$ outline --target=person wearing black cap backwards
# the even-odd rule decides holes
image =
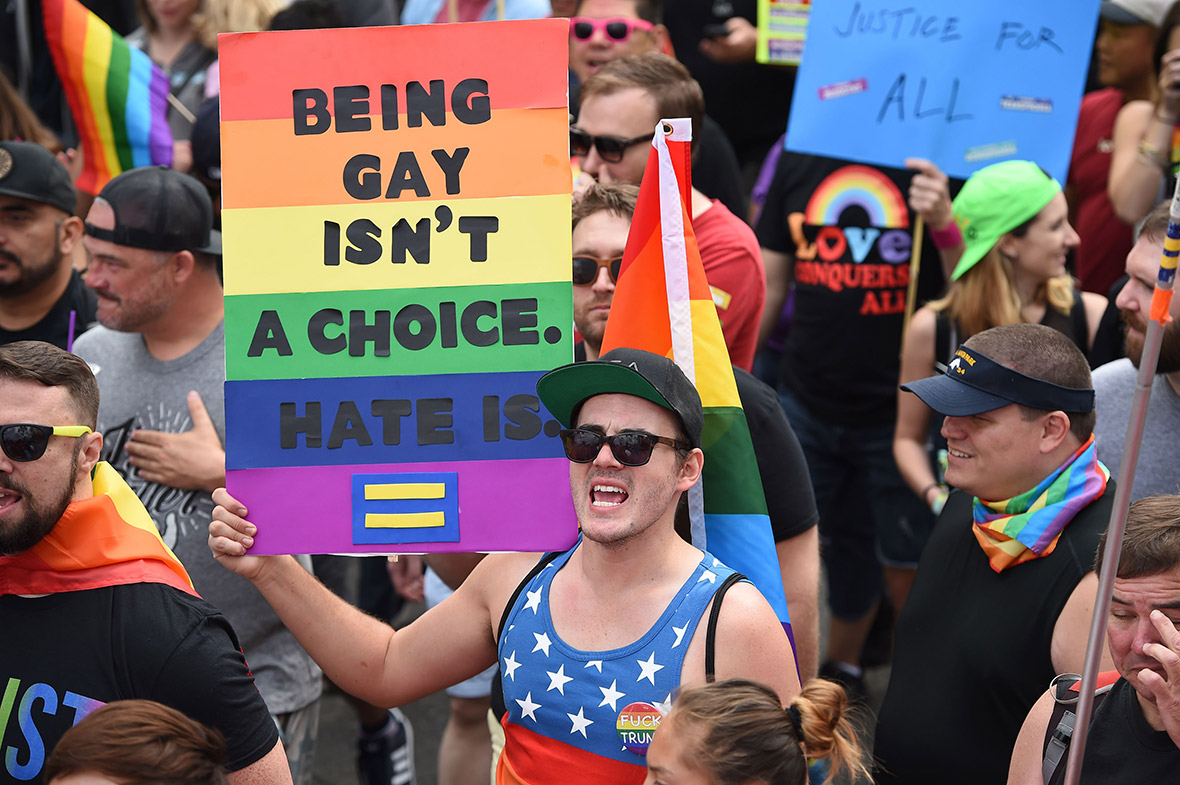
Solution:
[[[82,221],[73,215],[77,195],[65,166],[46,148],[32,142],[0,141],[0,345],[23,340],[40,340],[65,348],[94,321],[96,298],[84,285],[81,276],[72,266],[72,254],[82,235]]]
[[[903,385],[945,418],[941,429],[948,442],[947,482],[954,487],[920,560],[913,589],[898,621],[892,674],[876,730],[874,754],[880,764],[877,783],[1003,783],[1022,720],[1057,672],[1081,672],[1097,580],[1092,567],[1096,546],[1109,518],[1115,487],[1093,448],[1094,394],[1086,358],[1068,337],[1044,325],[1018,324],[989,329],[972,337],[958,351],[944,374]]]
[[[228,568],[252,581],[331,679],[347,691],[381,706],[407,703],[473,675],[499,660],[505,693],[505,747],[499,763],[498,781],[643,783],[646,743],[677,685],[705,682],[707,653],[715,654],[715,678],[745,677],[771,685],[785,703],[800,690],[791,647],[769,605],[751,584],[737,582],[725,597],[715,624],[715,648],[707,648],[709,609],[731,570],[682,540],[673,529],[678,501],[699,478],[704,460],[700,447],[703,416],[698,392],[671,359],[632,349],[616,349],[595,362],[566,365],[543,376],[536,387],[541,402],[566,427],[561,436],[570,465],[570,488],[582,535],[578,544],[539,570],[536,554],[491,554],[483,560],[452,596],[408,626],[397,631],[347,605],[284,556],[248,556],[255,530],[243,505],[219,488],[209,541],[213,554]],[[511,514],[512,495],[528,490],[504,488],[505,514]]]
[[[145,167],[124,172],[104,185],[87,215],[84,241],[90,260],[87,283],[97,293],[99,325],[76,343],[75,352],[92,366],[102,395],[97,428],[104,434],[103,457],[122,475],[144,504],[165,541],[186,566],[198,592],[227,616],[249,657],[259,689],[284,737],[286,751],[295,783],[310,781],[310,767],[301,764],[312,759],[321,689],[320,672],[260,596],[245,582],[225,573],[208,555],[205,530],[213,505],[208,492],[225,483],[224,428],[224,337],[222,288],[215,268],[221,236],[212,229],[212,206],[205,188],[192,177],[165,167]]]

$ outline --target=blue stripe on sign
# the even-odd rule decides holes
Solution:
[[[273,467],[549,458],[564,456],[557,434],[560,426],[540,405],[534,389],[542,371],[512,373],[246,381],[228,381],[225,386],[227,470]]]
[[[457,472],[432,473],[352,474],[352,541],[354,545],[372,545],[441,542],[458,542],[460,538],[458,507]]]

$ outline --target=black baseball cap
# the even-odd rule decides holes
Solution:
[[[52,152],[39,144],[23,141],[2,141],[0,145],[0,194],[20,198],[51,205],[73,216],[76,204],[76,193],[68,171]]]
[[[900,390],[914,393],[935,412],[951,416],[967,416],[995,410],[1014,403],[1040,410],[1085,414],[1094,410],[1095,391],[1091,388],[1071,388],[1028,376],[997,362],[962,344],[943,375],[931,377],[901,385]]]
[[[221,255],[221,234],[213,229],[213,205],[204,186],[194,178],[164,166],[150,166],[125,171],[109,181],[97,196],[109,204],[115,215],[115,229],[104,229],[85,223],[86,233],[98,239],[129,247],[169,252],[186,250]]]
[[[603,394],[629,394],[645,399],[675,413],[681,422],[688,440],[693,447],[700,447],[703,424],[702,403],[698,392],[675,362],[664,356],[632,348],[616,348],[595,361],[569,364],[550,371],[537,381],[537,392],[542,402],[564,427],[573,427],[576,415],[582,404],[591,397]]]

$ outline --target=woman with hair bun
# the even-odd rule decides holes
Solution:
[[[846,771],[853,781],[872,782],[848,710],[848,699],[841,685],[822,679],[810,679],[786,710],[772,689],[745,679],[734,679],[686,689],[678,693],[670,713],[663,719],[647,751],[647,785],[805,785],[808,781],[808,758],[826,758],[831,766],[825,784]]]

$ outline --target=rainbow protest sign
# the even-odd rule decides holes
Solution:
[[[572,358],[567,87],[568,23],[563,20],[245,34],[220,37],[226,317],[227,484],[260,527],[254,551],[263,553],[438,552],[564,549],[577,533],[557,425],[534,395],[537,377]]]

